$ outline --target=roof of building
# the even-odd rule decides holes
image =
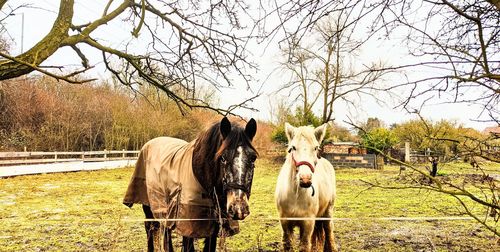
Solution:
[[[354,146],[358,146],[359,144],[355,142],[331,142],[327,144],[335,145],[339,145]]]
[[[494,127],[486,127],[483,131],[483,133],[488,134],[492,133],[495,134],[500,134],[500,127],[496,126],[492,126]]]

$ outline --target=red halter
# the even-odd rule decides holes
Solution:
[[[301,161],[297,162],[294,157],[293,152],[292,155],[292,159],[296,168],[297,168],[302,165],[307,165],[310,169],[313,174],[315,170],[313,165],[310,163],[306,161]]]

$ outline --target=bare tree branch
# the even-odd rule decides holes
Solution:
[[[54,74],[39,67],[19,60],[16,58],[0,52],[0,56],[7,59],[11,60],[26,67],[29,67],[37,71],[54,78],[58,80],[62,80],[73,84],[79,84],[89,82],[96,80],[95,78],[91,79],[77,80],[72,78],[72,77],[90,69],[92,67],[88,67],[79,71],[75,72],[73,72],[64,76]]]
[[[51,31],[40,42],[25,53],[15,57],[17,61],[6,58],[0,60],[0,81],[24,75],[40,68],[40,64],[62,47],[70,46],[82,61],[83,68],[75,70],[67,76],[75,76],[89,67],[91,59],[86,58],[86,48],[78,45],[86,44],[109,55],[104,61],[107,68],[123,84],[129,87],[148,83],[162,90],[181,107],[191,107],[203,106],[194,98],[198,86],[210,85],[218,89],[232,86],[236,79],[245,81],[248,88],[252,78],[246,71],[257,67],[248,60],[246,47],[249,36],[240,22],[240,14],[249,15],[248,6],[240,0],[211,3],[190,1],[188,8],[180,1],[162,3],[143,0],[122,0],[118,2],[111,0],[106,2],[100,17],[85,24],[77,25],[72,23],[74,0],[61,0],[58,16]],[[141,48],[134,48],[134,53],[129,53],[128,42],[125,47],[108,44],[109,38],[98,38],[95,31],[111,22],[121,22],[124,27],[131,26],[131,38],[139,36],[141,40],[149,42]],[[39,71],[45,75],[48,71]],[[74,33],[69,34],[70,28]],[[35,68],[27,66],[39,66]],[[29,64],[19,64],[24,62]]]
[[[62,43],[68,35],[68,31],[71,26],[71,22],[73,15],[73,8],[74,0],[60,0],[60,6],[59,13],[50,32],[43,39],[30,49],[22,54],[16,57],[17,61],[10,59],[6,59],[0,60],[0,80],[4,80],[21,76],[31,72],[36,68],[30,67],[40,65],[45,60],[59,49]],[[28,64],[19,63],[21,62],[24,62]]]

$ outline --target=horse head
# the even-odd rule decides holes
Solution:
[[[327,123],[315,128],[308,126],[295,127],[285,122],[285,130],[288,141],[288,153],[287,160],[290,160],[292,168],[294,169],[293,174],[300,187],[307,188],[311,187],[313,179],[313,175],[319,158],[320,158],[320,145],[326,133]]]
[[[254,163],[257,157],[257,152],[251,142],[256,133],[257,126],[255,120],[251,119],[246,125],[244,129],[237,126],[232,126],[228,119],[224,117],[220,124],[220,133],[223,139],[222,145],[217,152],[216,159],[219,165],[219,169],[221,173],[221,180],[223,189],[226,199],[226,210],[229,217],[236,220],[241,220],[250,214],[248,201],[250,196],[254,169]]]

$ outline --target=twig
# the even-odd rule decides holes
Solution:
[[[57,75],[42,69],[39,67],[26,62],[21,61],[16,58],[1,52],[0,51],[0,56],[4,57],[17,63],[25,65],[32,68],[37,71],[54,78],[58,80],[63,80],[69,83],[76,84],[80,84],[97,80],[96,78],[80,80],[74,80],[68,77],[72,77],[74,74],[72,76],[72,74],[64,76]],[[84,69],[76,72],[77,73],[81,73],[89,69]]]

